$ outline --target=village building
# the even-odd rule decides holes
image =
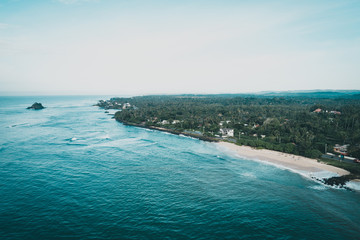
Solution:
[[[221,128],[220,131],[219,131],[223,138],[224,137],[234,137],[234,129],[226,128]]]
[[[227,121],[220,121],[219,125],[222,126],[224,125],[224,123],[228,124],[232,122],[229,120],[225,120]]]
[[[330,111],[331,114],[340,115],[341,115],[341,112],[337,111]]]
[[[333,147],[334,152],[338,153],[342,155],[347,155],[347,153],[348,155],[347,150],[349,146],[349,144],[343,145],[335,144],[334,149]]]
[[[121,108],[126,109],[132,106],[131,105],[130,103],[129,103],[124,103],[123,107]]]

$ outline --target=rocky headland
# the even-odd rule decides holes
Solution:
[[[32,106],[28,107],[27,108],[27,109],[40,110],[45,108],[41,103],[35,102]]]

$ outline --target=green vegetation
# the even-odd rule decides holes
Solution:
[[[219,137],[221,128],[234,129],[234,136],[230,140],[239,144],[260,148],[264,148],[314,158],[319,158],[325,150],[325,144],[329,153],[335,144],[349,144],[348,153],[355,157],[360,158],[360,105],[359,94],[345,96],[331,93],[335,97],[323,97],[325,94],[298,95],[280,96],[248,95],[189,95],[167,96],[145,96],[129,98],[114,98],[110,100],[98,102],[98,106],[106,108],[122,109],[115,114],[115,119],[121,122],[137,124],[147,127],[159,127],[181,132],[186,131],[196,132],[209,137]],[[318,113],[313,111],[321,109]]]
[[[354,175],[353,179],[358,178],[360,177],[360,168],[359,164],[355,164],[341,161],[324,158],[320,158],[320,161],[325,163],[329,165],[330,165],[344,169],[348,171]]]

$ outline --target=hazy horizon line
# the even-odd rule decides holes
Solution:
[[[354,91],[355,92],[360,91],[360,89],[300,89],[296,90],[269,90],[246,92],[215,92],[192,92],[166,93],[167,92],[152,93],[100,93],[70,92],[47,93],[39,92],[31,92],[33,91],[25,92],[0,92],[0,97],[12,96],[16,97],[39,96],[108,96],[112,95],[123,96],[141,96],[164,95],[225,95],[249,94],[256,95],[270,93],[300,93],[323,92],[350,92]]]

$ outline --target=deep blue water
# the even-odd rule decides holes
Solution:
[[[238,158],[221,150],[217,145],[189,138],[123,125],[115,121],[102,110],[92,106],[100,97],[0,97],[0,239],[198,239],[360,239],[360,193],[326,187],[294,173],[257,162]],[[40,111],[24,109],[36,101],[42,102],[47,108]]]

